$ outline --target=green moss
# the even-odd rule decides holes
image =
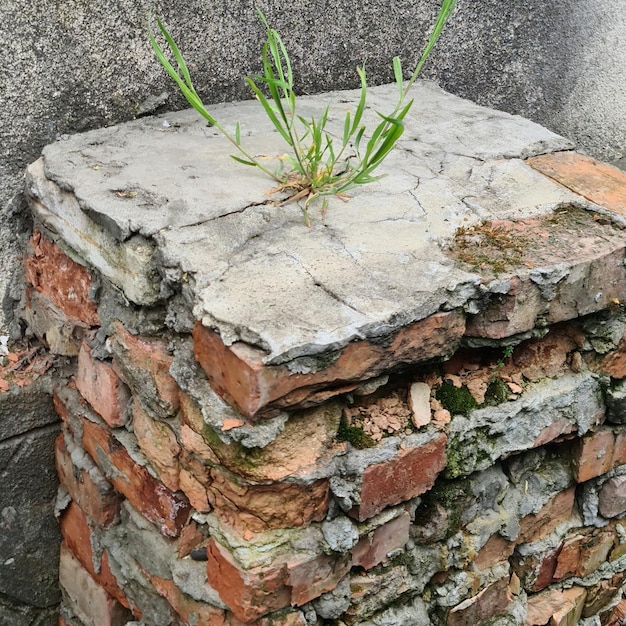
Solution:
[[[510,395],[510,390],[507,384],[501,378],[495,378],[489,385],[486,391],[484,405],[487,406],[495,406],[507,401]]]
[[[366,433],[360,428],[348,425],[342,420],[339,426],[337,437],[340,441],[346,441],[358,449],[362,449],[374,447],[378,444]]]
[[[436,390],[436,398],[441,402],[442,406],[446,409],[453,415],[462,415],[467,416],[470,412],[478,407],[478,404],[466,386],[456,387],[451,384],[443,384]]]

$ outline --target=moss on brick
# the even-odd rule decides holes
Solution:
[[[353,426],[348,426],[343,419],[340,423],[337,435],[337,440],[348,442],[356,448],[358,449],[362,449],[374,447],[377,445],[370,435],[364,432],[363,429]]]
[[[457,387],[451,384],[444,383],[436,390],[436,398],[441,402],[442,406],[446,409],[453,415],[462,415],[467,416],[473,410],[479,407],[477,402],[469,390],[465,386]]]

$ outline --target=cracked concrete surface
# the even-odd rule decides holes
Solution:
[[[276,364],[341,348],[357,338],[377,338],[438,311],[462,307],[478,294],[479,277],[456,266],[441,250],[458,228],[488,219],[527,217],[568,205],[588,206],[588,202],[528,167],[525,157],[574,148],[572,142],[522,118],[484,108],[449,94],[424,81],[414,88],[415,105],[406,119],[406,130],[398,147],[378,171],[387,175],[379,181],[352,191],[348,202],[332,197],[324,217],[315,205],[310,211],[313,226],[307,229],[297,203],[278,206],[284,195],[271,193],[272,182],[257,170],[242,166],[228,158],[232,146],[191,111],[158,116],[62,139],[43,150],[43,166],[30,166],[28,186],[37,218],[64,239],[136,303],[155,303],[179,281],[192,293],[194,317],[219,332],[225,344],[243,340],[266,351],[265,363]],[[254,101],[212,107],[213,114],[228,128],[241,120],[243,142],[252,153],[275,159],[286,150]],[[339,131],[346,109],[356,107],[357,90],[303,98],[300,114],[309,116],[331,102],[331,122]],[[369,89],[366,119],[372,129],[377,112],[391,112],[395,103],[396,85]],[[140,242],[141,252],[134,252],[133,274],[121,272],[114,258],[128,257]],[[46,186],[57,186],[55,206],[45,206]]]

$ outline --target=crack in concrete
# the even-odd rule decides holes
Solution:
[[[314,275],[301,261],[291,254],[285,253],[287,257],[292,259],[309,277],[313,282],[314,286],[320,288],[325,293],[338,302],[352,311],[360,315],[366,315],[362,312],[351,305],[331,289],[325,285],[318,279]]]

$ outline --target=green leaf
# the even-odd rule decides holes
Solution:
[[[279,119],[265,96],[254,82],[253,80],[247,77],[246,81],[253,91],[264,109],[266,114],[274,126],[289,145],[293,147],[293,142],[291,137]]]
[[[400,96],[402,99],[403,91],[403,76],[401,62],[400,57],[397,56],[393,58],[393,64],[395,79],[397,84],[399,88]]]
[[[346,115],[344,123],[343,138],[342,140],[343,146],[346,146],[348,143],[350,135],[350,112],[349,109],[346,113]]]
[[[236,161],[242,164],[250,166],[257,167],[258,163],[241,158],[235,155],[230,155],[231,158]]]
[[[357,68],[357,72],[361,80],[361,86],[360,99],[355,113],[350,132],[350,135],[354,134],[355,131],[359,125],[363,114],[366,102],[366,93],[367,89],[365,68],[363,67],[361,68]]]
[[[236,123],[235,134],[235,141],[237,145],[240,145],[241,141],[241,134],[240,123],[238,122]]]

